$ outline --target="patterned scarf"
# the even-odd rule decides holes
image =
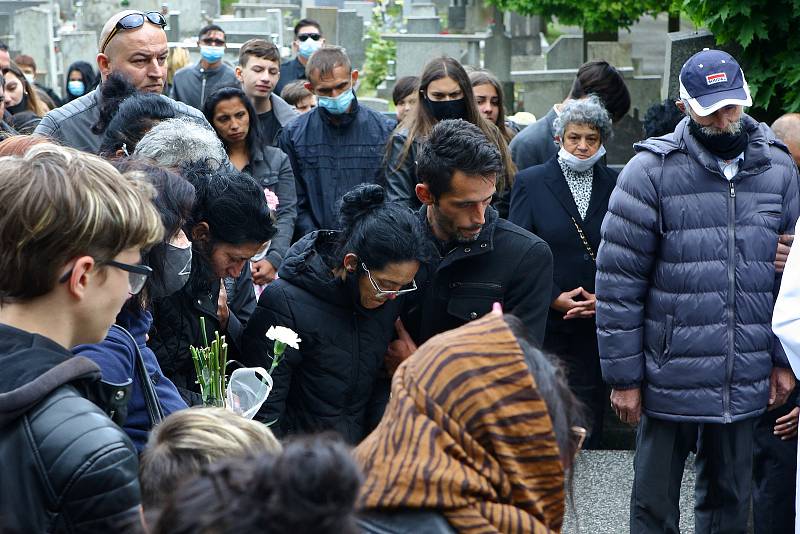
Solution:
[[[428,508],[440,511],[454,528],[463,533],[535,533],[560,532],[564,510],[564,473],[550,417],[526,364],[520,346],[500,315],[490,314],[483,318],[431,339],[397,369],[392,382],[392,395],[381,423],[357,448],[354,453],[366,476],[359,500],[362,509],[409,509]]]

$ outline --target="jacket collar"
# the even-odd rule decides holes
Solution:
[[[434,235],[427,218],[427,206],[423,204],[418,211],[418,218],[425,229],[430,243],[435,250],[439,251],[443,261],[439,264],[439,268],[445,267],[454,262],[488,253],[493,251],[493,239],[497,221],[499,217],[497,211],[491,206],[487,207],[485,218],[485,223],[478,237],[475,241],[467,243],[453,242],[445,243],[443,251],[440,240]]]
[[[689,118],[685,117],[676,127],[674,132],[661,137],[649,139],[634,145],[635,152],[647,151],[665,157],[671,153],[677,151],[686,153],[708,171],[721,176],[721,172],[716,157],[705,149],[689,132]],[[749,142],[745,151],[745,159],[739,170],[738,176],[747,176],[761,173],[771,167],[770,145],[784,150],[788,154],[788,149],[767,127],[763,126],[748,115],[743,113],[742,117],[743,127],[749,136]]]
[[[607,168],[599,162],[593,167],[592,190],[589,205],[585,219],[581,218],[578,212],[576,203],[558,162],[556,154],[545,164],[550,167],[545,174],[544,182],[562,206],[576,221],[587,220],[593,216],[597,211],[605,208],[605,203],[602,199],[606,199],[615,185],[615,181],[609,175]]]

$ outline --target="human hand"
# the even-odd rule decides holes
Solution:
[[[585,299],[577,302],[579,305],[571,309],[565,314],[564,319],[565,320],[580,318],[589,318],[595,315],[596,299],[595,295],[581,288],[581,296]]]
[[[384,358],[384,362],[390,376],[393,375],[399,365],[409,357],[417,350],[417,346],[404,327],[402,321],[398,318],[395,322],[395,328],[399,338],[390,343]]]
[[[218,299],[218,309],[217,314],[221,329],[226,331],[229,317],[229,310],[227,302],[227,292],[225,287],[224,280],[220,279],[220,289]]]
[[[773,367],[770,379],[770,393],[768,405],[768,410],[774,409],[784,404],[795,387],[795,378],[791,369],[785,368]]]
[[[274,281],[277,275],[277,270],[267,259],[263,259],[256,262],[251,262],[251,271],[254,283],[260,285],[264,285]]]
[[[785,234],[781,234],[779,238],[777,246],[775,262],[775,269],[777,273],[782,273],[784,269],[793,241],[795,235]]]
[[[800,415],[800,407],[794,407],[788,414],[776,419],[776,423],[774,429],[774,435],[778,436],[782,440],[786,441],[795,438],[798,433],[798,418]]]
[[[564,319],[587,318],[595,315],[595,304],[596,300],[593,294],[589,293],[581,287],[562,293],[551,303],[551,307],[557,311],[565,314]],[[588,300],[578,301],[573,299],[579,295]]]
[[[612,407],[619,418],[623,422],[633,426],[637,425],[641,416],[641,391],[639,387],[634,389],[622,390],[612,389],[610,397]]]

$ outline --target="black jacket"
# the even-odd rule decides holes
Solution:
[[[220,281],[203,282],[208,278],[201,273],[205,270],[200,265],[199,253],[195,250],[190,280],[180,291],[152,303],[153,322],[148,343],[155,354],[164,373],[175,385],[189,405],[199,400],[188,392],[199,392],[199,387],[196,383],[196,374],[189,346],[204,347],[200,326],[200,316],[205,317],[206,330],[209,343],[213,340],[215,330],[226,336],[228,347],[228,360],[239,359],[242,334],[256,304],[255,296],[249,264],[245,265],[237,279],[226,279],[229,314],[227,330],[222,332],[217,316]]]
[[[424,509],[401,509],[397,510],[371,510],[361,513],[357,518],[357,523],[363,534],[452,534],[456,532],[450,525],[444,516],[438,510]]]
[[[413,339],[420,344],[439,333],[456,328],[491,311],[493,302],[501,302],[505,312],[514,314],[525,324],[532,340],[541,345],[544,336],[547,314],[551,298],[553,259],[547,243],[529,232],[499,217],[492,207],[487,208],[484,226],[476,241],[470,243],[440,244],[431,232],[426,216],[427,208],[422,206],[417,215],[428,230],[429,239],[434,249],[440,252],[421,266],[417,276],[418,291],[411,293],[403,315],[403,322]]]
[[[137,522],[140,493],[137,477],[138,462],[132,443],[121,429],[112,422],[100,406],[124,415],[129,387],[114,387],[100,382],[100,369],[87,358],[73,356],[69,351],[47,338],[0,324],[0,432],[0,529],[10,532],[121,532],[126,525]]]
[[[561,293],[582,287],[591,293],[595,293],[595,263],[585,247],[570,217],[578,222],[596,256],[600,241],[600,228],[608,208],[608,201],[616,183],[617,173],[601,163],[596,164],[593,169],[592,191],[586,219],[582,220],[556,156],[544,163],[527,169],[517,174],[512,192],[509,221],[536,234],[547,242],[553,255],[554,279],[551,302]],[[567,328],[576,321],[562,321],[562,313],[550,310],[550,327]]]
[[[274,90],[275,94],[280,95],[284,87],[288,84],[297,80],[305,80],[306,78],[304,65],[300,63],[299,59],[296,57],[280,65],[280,78]]]
[[[212,69],[204,69],[199,62],[182,68],[175,73],[171,90],[169,96],[175,100],[202,111],[206,98],[220,88],[225,87],[236,87],[240,85],[233,68],[221,61],[219,65]]]
[[[295,177],[298,203],[295,235],[301,237],[314,230],[338,228],[338,213],[336,205],[345,193],[361,183],[376,183],[382,170],[383,152],[394,123],[379,113],[360,105],[354,100],[351,112],[333,117],[325,109],[318,107],[302,115],[284,127],[279,137],[278,146],[288,155]]]
[[[552,107],[546,115],[524,129],[513,138],[509,146],[513,160],[519,171],[547,162],[553,155],[557,154],[559,149],[554,140],[555,133],[553,127],[554,122],[558,115]]]
[[[308,433],[323,430],[336,430],[350,443],[357,444],[377,423],[388,399],[388,382],[384,384],[384,356],[394,333],[394,322],[399,313],[399,301],[388,301],[376,310],[365,310],[357,301],[357,285],[337,279],[319,252],[330,247],[337,233],[329,231],[319,231],[306,236],[291,248],[279,271],[279,279],[266,286],[244,336],[244,350],[250,360],[245,364],[269,366],[273,344],[264,336],[270,326],[285,326],[297,332],[301,340],[298,351],[287,347],[283,360],[273,373],[274,386],[260,415],[265,421],[278,420],[272,428],[278,436],[294,433]]]

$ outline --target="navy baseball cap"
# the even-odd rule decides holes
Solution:
[[[726,106],[731,105],[752,106],[752,100],[748,86],[738,62],[729,54],[725,52],[706,48],[692,56],[682,67],[679,78],[680,84],[680,98],[688,101],[693,111],[700,116],[707,116]]]

